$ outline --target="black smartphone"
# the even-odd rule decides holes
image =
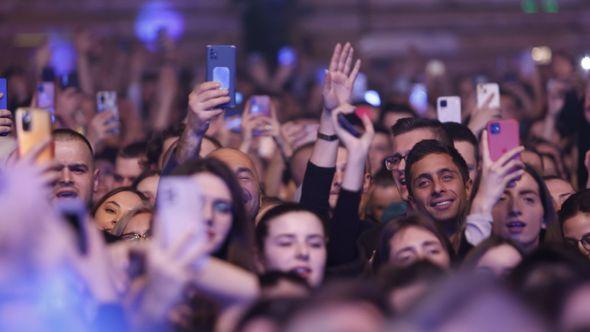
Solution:
[[[338,114],[337,118],[340,126],[352,135],[358,138],[362,136],[362,134],[351,122],[344,114]]]
[[[221,89],[226,89],[229,91],[230,101],[222,106],[222,108],[228,109],[236,106],[235,92],[236,74],[236,47],[233,45],[208,45],[206,48],[206,80],[221,83]]]
[[[56,206],[58,212],[61,217],[71,228],[75,233],[78,250],[83,255],[87,255],[88,247],[85,225],[87,218],[87,213],[85,205],[81,200],[75,199],[65,199],[58,202]]]

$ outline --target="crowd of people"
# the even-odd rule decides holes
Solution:
[[[476,104],[476,74],[452,80],[419,71],[397,75],[411,81],[423,81],[428,88],[429,105],[419,112],[408,103],[408,93],[377,82],[390,80],[389,73],[369,72],[368,78],[381,92],[382,105],[369,104],[352,93],[364,65],[350,43],[336,44],[330,59],[316,59],[301,50],[296,61],[272,63],[254,54],[239,59],[237,89],[244,98],[235,111],[223,106],[230,101],[229,91],[204,79],[204,67],[194,72],[179,65],[173,42],[167,40],[158,51],[149,52],[139,47],[127,54],[115,48],[111,40],[97,40],[85,32],[76,36],[76,69],[66,84],[57,83],[52,140],[42,141],[25,154],[19,154],[13,113],[17,108],[35,105],[35,85],[50,68],[51,48],[45,45],[36,50],[31,67],[7,66],[3,73],[8,83],[8,110],[0,110],[1,195],[0,252],[0,329],[4,331],[79,330],[292,331],[582,331],[590,328],[590,221],[590,86],[566,52],[554,52],[551,64],[508,79],[490,73],[488,79],[500,83],[500,108]],[[495,160],[491,157],[486,123],[499,119],[517,119],[522,143]],[[462,123],[438,122],[433,101],[444,93],[462,97]],[[199,195],[193,202],[163,195],[161,187],[171,178]],[[59,208],[71,201],[82,202],[87,212],[74,228]],[[117,91],[117,108],[97,111],[96,92],[106,90]],[[251,95],[270,95],[270,116],[252,113]],[[37,158],[48,147],[53,149],[53,161],[40,163]],[[344,115],[361,134],[353,135],[341,122]],[[329,63],[318,79],[321,63]]]

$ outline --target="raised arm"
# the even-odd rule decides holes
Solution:
[[[219,106],[230,101],[229,91],[220,89],[220,84],[216,82],[206,82],[199,85],[193,90],[189,96],[189,109],[187,117],[187,123],[185,129],[180,137],[175,156],[176,160],[179,164],[191,159],[198,157],[202,140],[209,127],[210,122],[219,116],[223,114],[224,110]]]

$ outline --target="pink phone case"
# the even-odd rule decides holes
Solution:
[[[507,119],[503,120],[493,120],[487,123],[488,146],[491,159],[494,161],[498,160],[503,154],[520,145],[519,132],[519,123],[513,119]]]

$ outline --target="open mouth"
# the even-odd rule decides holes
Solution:
[[[307,267],[298,267],[291,269],[291,271],[304,278],[307,279],[311,276],[311,272],[312,272],[311,268]]]
[[[77,192],[72,190],[60,190],[54,195],[58,198],[77,198],[78,196]]]
[[[451,207],[452,204],[454,200],[452,199],[449,199],[445,200],[440,200],[432,202],[431,202],[430,206],[436,210],[442,211],[446,210]]]
[[[508,229],[511,234],[518,234],[522,233],[526,225],[524,222],[518,221],[510,221],[512,222],[508,222],[506,225]]]

